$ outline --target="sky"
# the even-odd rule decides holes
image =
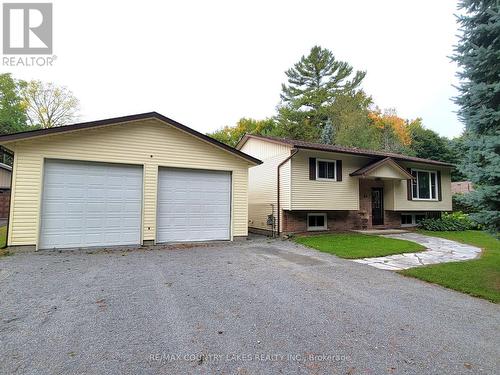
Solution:
[[[332,50],[337,59],[349,62],[355,69],[368,71],[362,87],[380,108],[394,108],[401,117],[412,119],[420,116],[425,126],[445,136],[458,136],[463,128],[456,115],[457,108],[450,99],[457,94],[456,65],[449,60],[456,42],[457,26],[455,21],[456,1],[447,0],[395,1],[342,1],[338,0],[278,1],[198,1],[54,0],[53,5],[53,53],[57,58],[52,67],[2,67],[2,72],[10,72],[17,78],[49,81],[68,87],[80,101],[80,121],[89,121],[144,112],[156,111],[206,134],[225,125],[233,125],[242,117],[261,119],[274,115],[286,71],[316,44]]]

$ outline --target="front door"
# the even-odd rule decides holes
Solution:
[[[383,188],[372,188],[372,225],[384,225],[384,219],[383,196]]]

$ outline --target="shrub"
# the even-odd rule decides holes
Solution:
[[[461,231],[473,229],[477,229],[477,225],[468,215],[461,212],[454,212],[452,213],[444,213],[441,218],[428,218],[423,220],[419,223],[419,227],[426,230],[433,231]]]

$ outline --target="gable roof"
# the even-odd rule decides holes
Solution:
[[[351,173],[350,172],[350,176],[366,176],[378,168],[384,165],[389,164],[393,166],[400,173],[408,179],[413,179],[414,177],[405,169],[390,157],[385,157],[387,158],[370,163],[359,169]]]
[[[254,138],[276,143],[287,145],[293,148],[303,149],[350,154],[354,155],[383,158],[387,158],[388,157],[400,161],[405,161],[438,165],[451,167],[455,166],[450,163],[427,159],[403,155],[401,154],[378,151],[349,147],[316,143],[277,137],[265,136],[250,134],[246,134],[237,145],[236,148],[241,149],[248,139]]]
[[[125,116],[95,121],[74,124],[44,129],[40,129],[4,135],[0,135],[0,144],[17,141],[67,132],[118,124],[128,122],[150,119],[157,119],[193,136],[216,146],[247,160],[253,164],[262,164],[262,161],[206,135],[184,125],[178,122],[156,112],[148,112],[139,114]]]

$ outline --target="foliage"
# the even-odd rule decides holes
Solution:
[[[335,102],[330,105],[328,109],[328,115],[334,124],[334,144],[349,147],[355,147],[369,149],[379,149],[377,130],[372,126],[368,116],[372,103],[372,99],[361,90],[354,93],[345,94],[337,96]]]
[[[7,226],[6,227],[5,225],[0,227],[0,248],[4,248],[6,246],[6,242]]]
[[[409,135],[411,139],[411,147],[416,157],[435,160],[446,161],[450,161],[451,157],[451,153],[446,140],[444,137],[440,137],[437,133],[430,129],[424,127],[420,119],[411,123],[408,127]]]
[[[466,127],[466,134],[464,138],[464,145],[465,153],[460,169],[474,184],[476,190],[466,195],[468,203],[478,208],[478,212],[473,214],[474,219],[486,226],[492,233],[498,233],[500,226],[500,126],[500,83],[498,75],[500,68],[499,52],[500,48],[500,18],[499,14],[500,4],[497,0],[462,0],[459,5],[464,14],[457,17],[462,31],[453,58],[458,64],[461,69],[458,75],[460,79],[459,95],[455,100],[460,107],[459,115]]]
[[[39,81],[31,81],[23,88],[22,93],[28,119],[32,126],[38,126],[42,128],[50,128],[68,124],[74,121],[77,117],[79,102],[72,92],[65,87],[61,87],[57,86],[52,83],[46,83]]]
[[[344,258],[352,259],[359,258],[383,256],[402,253],[422,251],[424,247],[414,242],[377,236],[373,236],[361,234],[350,233],[348,234],[334,234],[318,235],[298,237],[296,242],[323,252],[330,253],[338,256]]]
[[[377,130],[380,144],[379,148],[385,151],[392,152],[404,152],[407,147],[411,144],[411,140],[408,128],[408,122],[397,116],[396,111],[392,109],[387,110],[382,113],[378,108],[376,110],[369,113],[369,117],[373,125]],[[420,122],[420,118],[411,122]]]
[[[257,120],[249,118],[241,118],[235,126],[226,126],[208,135],[224,143],[234,147],[245,134],[270,135],[276,135],[276,123],[273,119]]]
[[[470,219],[469,215],[463,213],[459,211],[447,214],[449,213],[444,213],[441,218],[428,218],[423,220],[419,223],[419,227],[425,230],[434,231],[461,231],[473,229],[477,229],[477,224],[472,220]]]
[[[405,275],[414,277],[478,297],[486,299],[496,303],[500,303],[500,242],[487,233],[478,231],[448,232],[428,232],[422,231],[423,234],[444,238],[479,247],[484,250],[479,259],[472,260],[461,262],[451,262],[407,269],[398,272]]]
[[[318,141],[323,127],[328,119],[328,107],[335,102],[337,96],[355,92],[363,79],[366,73],[361,71],[354,72],[352,67],[346,62],[337,60],[331,51],[315,45],[307,56],[303,56],[293,67],[286,71],[287,84],[282,84],[281,103],[278,109],[278,120],[284,134],[294,138],[312,141]]]
[[[9,134],[26,130],[27,126],[27,122],[26,109],[21,96],[21,90],[26,86],[26,82],[13,79],[10,73],[0,74],[0,134]]]
[[[468,193],[462,193],[460,194],[453,194],[452,197],[452,207],[453,211],[460,211],[465,213],[468,214],[472,213],[477,212],[477,209],[469,204],[466,197],[464,198]]]

